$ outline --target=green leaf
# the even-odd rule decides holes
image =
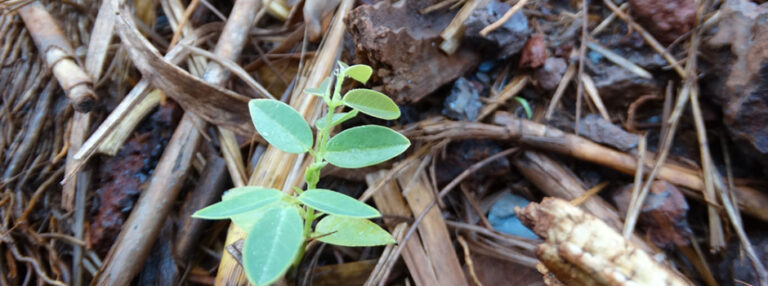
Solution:
[[[233,189],[234,193],[226,197],[220,202],[211,205],[195,212],[192,216],[196,218],[211,219],[223,219],[231,217],[238,214],[258,209],[277,201],[283,196],[282,192],[274,189],[257,187],[243,187],[241,188]]]
[[[315,235],[320,236],[317,240],[335,245],[355,247],[374,246],[391,244],[396,242],[388,232],[369,220],[342,216],[328,215],[319,221],[315,229]]]
[[[331,190],[323,189],[311,189],[306,191],[299,196],[299,200],[306,205],[313,208],[326,213],[335,215],[362,218],[370,218],[381,217],[380,213],[374,208],[349,196]]]
[[[280,101],[268,99],[254,99],[249,102],[250,113],[256,129],[262,137],[275,147],[285,152],[292,153],[302,153],[311,149],[313,141],[313,136],[310,128],[304,119],[298,112],[288,105]]]
[[[339,67],[342,72],[349,67],[347,64],[341,61],[337,61],[337,63],[339,66]]]
[[[530,106],[527,100],[524,98],[517,96],[514,97],[514,98],[523,108],[529,120],[530,119],[532,118],[532,111]]]
[[[354,65],[347,68],[344,70],[346,76],[352,78],[361,83],[365,84],[369,79],[373,72],[371,67],[366,65],[362,65],[358,64],[359,65]]]
[[[319,87],[315,88],[309,88],[305,89],[306,93],[314,95],[323,97],[328,94],[331,82],[331,78],[327,76],[322,82]]]
[[[397,105],[386,95],[377,91],[366,89],[353,89],[346,93],[342,100],[344,104],[355,109],[360,110],[360,112],[379,118],[388,120],[397,119],[400,115],[400,111]]]
[[[243,249],[243,267],[250,282],[256,285],[268,285],[280,278],[289,268],[303,243],[303,221],[296,206],[286,206],[288,207],[273,208],[263,214],[248,232]]]
[[[347,129],[332,138],[328,141],[326,150],[325,159],[332,164],[344,168],[360,168],[376,164],[390,159],[404,152],[410,145],[409,140],[404,136],[386,127],[374,125],[366,125]]]
[[[355,117],[359,112],[356,110],[352,110],[354,111],[348,112],[335,113],[332,119],[332,123],[331,124],[332,126],[336,126],[350,119]],[[325,129],[326,127],[325,126],[327,122],[327,115],[326,115],[316,120],[315,125],[318,129]]]

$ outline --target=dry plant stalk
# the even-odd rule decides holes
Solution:
[[[51,70],[68,97],[74,109],[79,112],[90,112],[95,106],[97,98],[92,88],[92,79],[78,64],[74,56],[74,50],[53,18],[39,1],[35,1],[24,6],[18,11],[48,68]]]
[[[488,0],[469,0],[464,3],[462,8],[456,15],[447,27],[443,31],[440,36],[443,40],[439,48],[448,54],[454,54],[460,45],[460,40],[464,33],[464,23],[475,9],[483,7],[487,4]]]
[[[496,112],[494,121],[497,125],[469,122],[459,122],[443,120],[430,120],[420,123],[415,129],[404,132],[408,137],[429,140],[446,138],[455,139],[467,138],[478,139],[514,140],[535,148],[552,151],[570,156],[582,160],[605,166],[630,175],[634,175],[637,165],[637,158],[633,155],[618,151],[573,134],[566,133],[558,129],[528,120],[517,118],[505,112]],[[699,191],[704,189],[704,184],[698,170],[668,163],[661,166],[658,177],[671,183]],[[733,191],[739,200],[739,208],[746,213],[768,222],[768,211],[764,210],[768,202],[768,196],[756,190],[742,186],[737,186]],[[647,156],[644,168],[649,169],[654,165],[654,160]],[[699,199],[703,198],[699,193],[686,192],[685,195]]]
[[[198,115],[187,112],[182,118],[156,167],[150,184],[134,207],[121,232],[100,269],[100,274],[94,281],[94,285],[127,285],[140,270],[152,246],[163,224],[165,216],[170,210],[189,170],[198,144],[202,135],[197,130],[207,124]],[[239,56],[246,42],[248,29],[253,23],[255,13],[261,2],[242,0],[234,4],[233,10],[221,35],[215,50],[217,56],[234,60]],[[137,44],[146,41],[136,30],[131,14],[126,8],[122,7],[118,24],[121,39],[125,42],[132,42],[131,49],[147,49]],[[229,77],[228,71],[216,63],[211,62],[207,66],[203,85],[210,90],[217,90]],[[157,52],[149,53],[129,49],[134,63],[145,63]],[[144,75],[152,79],[153,73]]]
[[[420,237],[414,236],[404,244],[396,247],[404,247],[402,254],[405,263],[416,286],[425,285],[437,285],[437,275],[434,271],[431,261],[428,258]],[[400,192],[397,182],[389,181],[379,187],[377,192],[373,193],[373,198],[382,213],[394,216],[411,217],[412,214]],[[380,181],[387,180],[387,171],[382,171],[375,173],[371,173],[366,176],[366,180],[369,186],[373,186],[378,185]],[[395,225],[395,221],[385,218],[385,223],[389,224],[389,229],[393,231],[393,236],[396,231],[401,228],[404,235],[409,225],[406,221]],[[389,273],[391,268],[385,271]],[[401,241],[402,237],[397,240]]]
[[[319,115],[320,107],[318,97],[304,94],[303,89],[318,86],[331,71],[336,62],[337,53],[340,49],[345,27],[343,20],[344,16],[350,11],[354,3],[350,0],[343,0],[340,5],[329,29],[325,36],[324,43],[319,49],[312,61],[298,78],[291,99],[291,105],[305,118],[311,123]],[[281,189],[287,192],[292,192],[292,187],[299,183],[303,177],[303,165],[310,163],[303,160],[304,156],[286,153],[269,146],[255,167],[248,181],[248,185],[256,185]],[[247,281],[240,265],[230,253],[225,250],[222,255],[215,281],[216,285],[246,285]],[[224,245],[229,245],[245,237],[245,232],[231,224]]]
[[[539,204],[533,203],[525,208],[516,208],[515,210],[523,223],[532,228],[534,232],[546,240],[537,246],[536,253],[542,263],[556,275],[558,279],[568,285],[689,285],[691,284],[678,274],[657,264],[649,255],[624,238],[620,234],[600,220],[563,200],[554,198],[546,198]]]

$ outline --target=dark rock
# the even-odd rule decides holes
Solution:
[[[557,87],[561,80],[564,73],[566,72],[568,65],[564,59],[555,57],[551,57],[546,59],[543,66],[535,70],[534,75],[535,80],[538,86],[546,90],[553,90]]]
[[[693,0],[629,0],[630,4],[631,12],[635,19],[652,34],[655,38],[663,43],[668,44],[690,31],[693,27],[697,10],[697,3]]]
[[[626,107],[637,98],[643,95],[650,94],[663,94],[663,85],[657,80],[644,78],[622,67],[616,66],[612,64],[601,64],[592,66],[594,73],[593,79],[601,97],[608,107]]]
[[[714,100],[722,104],[725,125],[742,152],[751,157],[758,158],[764,167],[768,167],[768,106],[768,3],[758,5],[748,1],[728,0],[721,9],[721,18],[715,35],[706,42],[708,48],[716,52],[713,75],[704,81],[711,88]]]
[[[683,195],[675,186],[664,181],[655,181],[651,186],[638,218],[638,226],[645,230],[654,244],[660,247],[665,247],[672,244],[677,245],[688,245],[688,237],[692,234],[686,218],[689,207]],[[626,217],[633,187],[632,183],[622,188],[613,195],[613,199],[622,215],[622,217]]]
[[[623,151],[628,151],[635,148],[638,144],[639,136],[635,134],[627,132],[622,128],[607,121],[597,114],[589,114],[580,121],[580,134],[596,142],[608,145]]]
[[[483,87],[481,84],[476,84],[462,77],[461,77],[455,81],[450,95],[446,99],[444,103],[443,115],[456,120],[461,120],[476,121],[479,111],[483,105],[479,98],[479,94],[478,89]]]
[[[465,22],[465,42],[488,49],[489,46],[492,47],[490,52],[501,58],[505,58],[518,52],[523,48],[530,34],[530,30],[526,16],[520,11],[516,13],[503,25],[486,36],[481,36],[479,33],[482,29],[501,18],[505,12],[511,8],[509,4],[492,0],[486,7],[475,9],[470,16]]]
[[[380,2],[373,5],[362,5],[354,9],[347,17],[349,31],[355,43],[355,49],[358,60],[373,67],[375,76],[382,84],[379,88],[400,104],[417,102],[443,85],[454,80],[478,64],[480,60],[480,54],[463,44],[453,55],[447,55],[439,49],[440,35],[455,16],[455,12],[421,14],[417,12],[429,5],[432,1],[403,0],[393,4],[389,2]]]

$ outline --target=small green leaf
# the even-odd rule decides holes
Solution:
[[[289,268],[303,243],[303,222],[297,207],[291,206],[274,208],[264,213],[248,232],[243,249],[243,267],[250,282],[256,285],[268,285],[280,278]]]
[[[366,65],[362,65],[358,64],[359,65],[354,65],[349,67],[345,69],[345,76],[352,78],[361,83],[365,84],[369,79],[373,72],[371,67]]]
[[[302,153],[311,149],[313,141],[312,131],[304,119],[298,112],[288,105],[280,101],[268,99],[254,99],[249,102],[249,109],[254,125],[256,129],[262,137],[275,147],[285,152],[292,153]]]
[[[252,211],[268,205],[279,200],[283,195],[280,191],[273,189],[257,187],[244,187],[237,188],[235,192],[225,198],[220,202],[216,203],[195,212],[192,216],[196,218],[211,219],[225,219],[241,213]]]
[[[528,102],[526,99],[518,96],[515,96],[514,98],[523,108],[529,120],[530,119],[532,118],[532,111]]]
[[[362,218],[373,218],[381,216],[379,212],[374,208],[349,196],[331,190],[323,189],[311,189],[306,191],[299,196],[299,200],[306,205],[323,212],[335,215]]]
[[[390,159],[404,152],[410,145],[409,140],[404,136],[386,127],[374,125],[366,125],[348,129],[343,131],[329,140],[327,145],[325,157],[328,162],[339,167],[348,168],[360,168],[376,164]]]
[[[322,82],[319,87],[315,88],[309,88],[305,89],[306,93],[314,95],[323,97],[328,94],[331,82],[331,78],[327,76]]]
[[[317,240],[335,245],[355,247],[374,246],[396,243],[393,237],[385,230],[380,227],[376,224],[366,219],[347,217],[342,216],[328,215],[319,221],[315,229],[315,233],[320,236]]]
[[[332,119],[332,126],[336,126],[350,119],[355,117],[359,112],[356,110],[352,110],[354,111],[348,112],[335,113]],[[318,129],[326,129],[325,125],[327,122],[327,115],[326,115],[316,120],[315,125]]]
[[[340,69],[342,72],[348,68],[349,66],[345,63],[341,61],[337,61],[337,65],[338,64]]]
[[[342,100],[344,104],[358,110],[363,113],[379,118],[388,120],[397,119],[400,115],[400,111],[397,105],[386,95],[377,91],[366,89],[353,89],[346,93]]]

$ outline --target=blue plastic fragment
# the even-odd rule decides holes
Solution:
[[[494,229],[500,232],[529,239],[539,239],[539,237],[530,229],[523,225],[521,221],[516,216],[514,209],[516,207],[526,207],[530,202],[524,198],[506,192],[491,208],[488,217],[488,219]]]

